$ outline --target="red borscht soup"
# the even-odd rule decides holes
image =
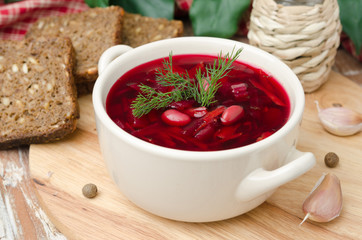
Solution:
[[[131,106],[140,92],[140,84],[148,85],[158,91],[166,91],[164,86],[159,85],[156,81],[156,70],[163,67],[164,58],[145,63],[125,73],[112,87],[107,97],[106,104],[106,110],[111,119],[121,128],[130,134],[147,142],[166,147],[176,149],[194,151],[209,151],[224,150],[244,146],[261,140],[271,135],[283,126],[289,117],[290,109],[289,99],[284,89],[273,77],[262,70],[239,61],[233,62],[233,67],[227,75],[219,80],[220,86],[215,95],[215,102],[206,108],[201,106],[193,99],[183,100],[169,104],[166,108],[154,110],[138,118],[133,115]],[[197,68],[204,72],[204,67],[215,62],[216,56],[202,55],[176,55],[172,57],[173,70],[187,73],[192,80],[195,76]]]

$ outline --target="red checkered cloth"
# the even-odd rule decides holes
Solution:
[[[4,0],[0,0],[0,39],[4,39],[21,40],[24,36],[31,24],[41,17],[49,16],[62,15],[66,13],[71,13],[80,12],[89,8],[83,0],[26,0],[18,2],[6,4],[5,5]]]

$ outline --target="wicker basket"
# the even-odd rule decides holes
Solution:
[[[258,47],[276,56],[282,60],[293,70],[300,80],[305,92],[312,92],[320,87],[327,80],[334,62],[335,57],[340,41],[341,26],[339,16],[339,9],[337,0],[324,0],[323,4],[317,4],[313,6],[285,6],[277,3],[273,0],[253,0],[253,7],[250,18],[250,27],[248,37],[250,44]]]

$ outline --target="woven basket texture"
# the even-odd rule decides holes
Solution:
[[[340,35],[342,28],[339,16],[339,9],[337,0],[326,0],[321,4],[317,4],[313,6],[285,6],[281,4],[277,4],[274,0],[254,0],[250,20],[250,26],[248,34],[249,43],[262,49],[276,56],[288,65],[298,77],[303,87],[305,92],[312,92],[318,89],[327,79],[334,63],[336,53],[340,43]]]

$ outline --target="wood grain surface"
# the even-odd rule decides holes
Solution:
[[[37,198],[36,191],[34,191],[34,186],[29,174],[28,155],[28,147],[23,147],[4,151],[0,151],[0,239],[5,240],[24,239],[28,240],[33,239],[41,239],[66,240],[65,236],[56,229],[41,207]]]
[[[281,187],[264,203],[246,214],[227,220],[209,223],[189,223],[173,221],[155,216],[139,208],[126,199],[111,180],[106,171],[99,149],[90,94],[80,98],[81,117],[76,132],[67,139],[51,144],[31,145],[29,155],[29,168],[41,206],[58,229],[70,239],[261,239],[362,239],[362,180],[360,176],[362,171],[362,133],[348,137],[338,137],[325,132],[318,119],[315,101],[318,101],[322,108],[331,107],[335,102],[362,113],[362,88],[355,83],[333,71],[327,83],[317,91],[306,95],[306,107],[301,128],[298,146],[300,150],[313,152],[317,160],[316,166],[301,177]],[[304,216],[301,208],[303,201],[322,174],[332,172],[340,178],[342,187],[344,204],[340,217],[328,223],[317,223],[308,221],[298,226]],[[340,164],[335,168],[327,168],[324,163],[324,155],[331,150],[340,156]],[[91,200],[82,196],[82,187],[88,183],[93,183],[98,186],[99,194]]]

